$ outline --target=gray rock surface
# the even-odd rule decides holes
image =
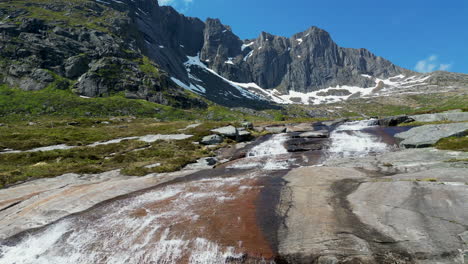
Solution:
[[[354,212],[363,223],[377,230],[386,236],[390,237],[401,247],[406,249],[409,253],[413,254],[423,263],[463,263],[463,251],[468,249],[467,245],[461,241],[459,236],[466,231],[468,224],[468,204],[464,201],[468,200],[468,189],[465,182],[458,183],[454,182],[443,183],[437,182],[403,180],[405,181],[381,182],[368,182],[361,184],[357,190],[348,197]],[[458,170],[453,174],[467,179],[468,175],[466,170]],[[428,170],[425,175],[434,175],[437,181],[445,182],[444,178]]]
[[[285,216],[285,223],[278,232],[279,242],[279,253],[290,263],[309,263],[313,259],[322,258],[322,264],[337,258],[342,262],[346,257],[350,263],[379,263],[372,257],[372,249],[368,242],[354,231],[361,227],[356,223],[346,223],[348,213],[343,205],[339,204],[339,197],[334,193],[333,184],[345,179],[360,179],[366,177],[363,173],[350,168],[319,168],[305,167],[293,170],[284,177],[288,183],[281,193],[279,210],[281,215]],[[342,194],[345,198],[347,193]]]
[[[312,91],[322,88],[346,84],[364,87],[375,87],[375,81],[360,75],[367,74],[384,78],[410,72],[394,65],[382,58],[376,56],[364,49],[357,50],[338,47],[327,32],[316,27],[312,27],[289,38],[277,36],[262,32],[258,38],[253,40],[246,40],[242,50],[241,46],[242,42],[229,30],[218,21],[208,20],[205,32],[205,45],[202,54],[202,59],[207,62],[210,68],[235,81],[248,83],[253,82],[266,89],[279,88],[284,91],[292,90],[303,92]],[[233,64],[224,63],[232,57]],[[212,39],[216,38],[217,42],[213,43]],[[210,52],[221,50],[221,53]],[[219,57],[213,58],[218,53]]]
[[[417,173],[385,177],[368,174],[352,168],[320,167],[305,167],[291,170],[284,178],[288,182],[282,190],[278,211],[285,219],[278,233],[279,249],[281,256],[289,263],[309,263],[313,260],[320,261],[315,263],[427,263],[436,264],[463,263],[463,253],[468,247],[460,237],[464,236],[468,223],[468,205],[464,202],[468,197],[468,189],[462,179],[466,180],[468,176],[465,169],[433,170]],[[436,182],[421,180],[424,175],[436,175]]]
[[[447,162],[451,161],[468,159],[468,152],[458,152],[454,151],[440,150],[433,148],[413,148],[411,149],[404,149],[397,151],[383,153],[373,156],[356,158],[352,157],[348,158],[333,158],[325,161],[325,166],[348,167],[353,167],[393,174],[398,173],[411,173],[434,169],[442,169],[442,170],[454,168],[468,168],[468,163],[464,162]]]
[[[222,143],[224,140],[222,136],[218,135],[210,135],[203,137],[203,138],[200,143],[206,145],[214,145]]]
[[[399,145],[409,148],[415,148],[426,147],[434,145],[438,141],[443,138],[455,136],[463,136],[468,134],[468,123],[453,123],[451,124],[425,125],[413,128],[405,132],[399,133],[395,135],[395,137],[403,140]]]
[[[468,112],[449,112],[445,113],[427,114],[420,115],[416,115],[410,117],[413,119],[419,122],[433,122],[442,121],[461,122],[468,121]]]
[[[282,133],[286,132],[287,128],[283,126],[269,126],[264,128],[265,130],[271,133]]]
[[[229,126],[223,127],[211,130],[213,132],[218,133],[226,137],[232,138],[236,138],[238,136],[238,132],[237,128],[231,125]]]

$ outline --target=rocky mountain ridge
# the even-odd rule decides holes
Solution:
[[[88,97],[99,97],[122,93],[128,98],[145,100],[180,107],[204,106],[203,102],[180,88],[185,88],[214,102],[228,107],[245,106],[253,108],[272,108],[272,103],[289,104],[293,103],[310,104],[334,102],[351,98],[383,94],[397,89],[401,91],[416,87],[425,89],[435,81],[431,75],[423,75],[399,67],[365,49],[340,48],[326,31],[314,27],[288,38],[262,32],[256,40],[242,40],[218,19],[208,19],[204,22],[197,18],[186,17],[168,6],[160,6],[156,0],[83,0],[66,3],[54,0],[38,0],[26,2],[15,0],[0,4],[0,43],[1,71],[0,82],[26,90],[38,90],[54,85],[63,89],[71,87],[76,94]],[[465,75],[442,75],[443,83],[468,83]]]

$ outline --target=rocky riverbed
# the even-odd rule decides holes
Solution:
[[[219,150],[217,160],[222,161],[212,166],[192,166],[180,172],[163,174],[153,174],[138,178],[126,176],[117,171],[94,175],[70,174],[51,179],[37,180],[0,190],[0,263],[278,263],[465,263],[468,256],[468,173],[467,152],[437,150],[433,147],[405,149],[400,143],[403,135],[425,130],[420,127],[380,127],[369,121],[346,122],[341,121],[291,125],[275,128],[279,134],[267,135],[249,143],[241,143],[229,149]]]

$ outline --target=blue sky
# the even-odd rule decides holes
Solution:
[[[161,4],[172,5],[179,11],[188,16],[198,17],[203,20],[209,17],[220,18],[223,23],[231,26],[234,32],[242,38],[256,38],[262,30],[277,35],[290,36],[311,26],[317,26],[329,32],[337,44],[344,47],[357,48],[366,48],[377,55],[388,59],[400,66],[410,69],[425,72],[442,69],[457,72],[468,73],[468,0],[395,0],[389,1],[367,0],[292,0],[288,1],[270,0],[158,0]]]

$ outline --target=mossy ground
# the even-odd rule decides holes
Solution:
[[[122,13],[110,8],[104,8],[100,11],[91,10],[91,9],[87,7],[83,8],[83,3],[90,2],[89,0],[70,0],[66,1],[56,0],[14,0],[14,4],[10,1],[0,3],[0,8],[5,8],[8,10],[23,10],[27,11],[26,17],[38,18],[39,19],[55,23],[73,27],[84,27],[103,32],[108,32],[112,29],[109,21],[118,17],[123,17]],[[56,6],[63,6],[63,10],[46,8],[54,2]],[[68,10],[73,10],[73,12],[69,12]]]
[[[0,187],[26,180],[47,177],[52,177],[68,173],[98,173],[115,169],[123,169],[122,172],[128,175],[140,176],[155,172],[167,172],[179,170],[184,166],[195,161],[199,158],[213,155],[213,150],[201,145],[191,143],[211,133],[211,129],[229,124],[228,122],[206,122],[195,128],[179,131],[187,126],[190,122],[178,122],[162,123],[149,119],[138,119],[124,118],[108,124],[101,124],[101,120],[91,119],[85,119],[75,120],[73,126],[67,124],[67,121],[50,120],[32,125],[24,123],[10,123],[0,128],[1,148],[28,149],[33,147],[60,144],[72,145],[81,147],[65,150],[56,150],[40,152],[29,152],[0,154]],[[131,136],[139,136],[151,134],[178,134],[181,133],[195,135],[191,138],[178,141],[157,141],[153,143],[148,143],[135,140],[127,140],[117,143],[92,147],[86,145],[93,142]],[[150,168],[144,167],[159,162],[161,166]],[[227,142],[218,147],[226,146]]]
[[[461,151],[467,152],[468,150],[468,136],[463,136],[465,137],[453,137],[442,139],[436,144],[436,148],[444,150],[448,150]]]

